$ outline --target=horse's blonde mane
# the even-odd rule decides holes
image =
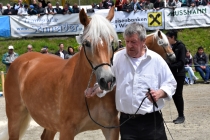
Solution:
[[[82,43],[85,39],[91,40],[91,47],[96,47],[96,45],[102,40],[100,39],[104,39],[106,43],[110,46],[111,46],[112,39],[113,39],[115,46],[118,42],[118,37],[115,30],[114,29],[110,22],[104,17],[100,15],[94,14],[95,15],[91,16],[91,20],[89,24],[85,29],[83,33],[82,39]],[[111,48],[109,47],[108,47],[109,49]],[[93,48],[92,50],[94,50]]]
[[[166,44],[165,45],[167,44],[168,46],[169,42],[166,35],[162,32],[163,31],[158,30],[155,32],[147,35],[147,37],[148,37],[153,35],[154,39],[158,40],[159,39],[160,39],[158,35],[158,31],[160,31],[162,36],[162,40],[161,38],[162,44]]]

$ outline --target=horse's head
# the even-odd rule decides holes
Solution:
[[[156,52],[162,56],[166,61],[168,63],[170,63],[175,62],[176,58],[176,57],[173,51],[170,46],[169,42],[165,34],[162,32],[158,30],[158,31],[155,32],[155,33],[148,35],[146,40],[146,44],[148,47],[150,49]]]
[[[84,11],[84,9],[81,10],[79,14],[80,20],[80,21],[84,26],[84,31],[82,36],[81,37],[82,47],[83,45],[82,52],[83,50],[85,55],[96,76],[96,79],[101,89],[106,90],[110,90],[115,82],[115,78],[111,70],[112,60],[114,52],[114,47],[117,43],[118,38],[116,33],[110,22],[114,15],[114,6],[109,12],[109,13],[106,19],[102,16],[95,14],[89,19],[87,15]]]

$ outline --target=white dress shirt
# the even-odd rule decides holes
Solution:
[[[162,98],[157,101],[158,108],[155,108],[156,111],[162,109],[164,105],[165,99],[170,100],[175,92],[177,83],[176,82],[173,75],[170,70],[164,59],[158,54],[146,48],[146,54],[141,57],[137,59],[130,58],[127,54],[125,49],[115,53],[113,61],[113,65],[112,69],[114,74],[116,78],[116,107],[118,111],[123,112],[129,114],[134,114],[137,110],[142,101],[149,89],[154,90],[162,89],[168,96],[167,98]],[[144,114],[153,112],[153,103],[146,98],[143,103],[137,114]]]

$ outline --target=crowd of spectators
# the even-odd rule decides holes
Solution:
[[[46,2],[44,1],[46,0],[33,0],[31,4],[29,5],[22,2],[22,0],[18,0],[18,3],[14,3],[12,7],[9,3],[8,3],[6,7],[8,8],[4,9],[3,7],[3,3],[0,3],[0,15],[18,15],[22,16],[31,15],[35,15],[39,16],[46,15],[65,14],[79,13],[80,9],[77,4],[78,3],[74,3],[73,6],[69,6],[71,5],[68,3],[65,4],[63,8],[60,6],[59,2],[56,2],[56,4],[54,7],[50,1]]]
[[[98,3],[92,3],[90,9],[87,9],[87,12],[94,12],[94,9],[109,9],[113,6],[115,6],[117,10],[118,11],[122,11],[129,12],[133,11],[135,12],[139,10],[146,10],[151,9],[158,10],[166,7],[171,8],[183,7],[187,6],[189,7],[193,7],[201,5],[205,6],[206,5],[210,5],[210,0],[116,0],[115,4],[113,0],[102,0],[102,1],[97,4]],[[53,9],[53,7],[50,1],[45,2],[45,0],[33,0],[31,4],[30,5],[22,3],[22,0],[18,0],[18,3],[15,3],[12,7],[9,3],[6,5],[7,9],[4,9],[2,3],[0,3],[0,15],[23,15],[21,16],[28,15],[36,15],[41,16],[47,14],[47,15],[52,14],[50,15],[61,14],[66,14],[79,13],[80,9],[77,3],[75,3],[71,6],[68,2],[62,8],[59,3],[60,2],[56,2],[56,4]]]

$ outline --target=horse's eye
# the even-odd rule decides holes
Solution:
[[[91,43],[88,41],[86,40],[82,43],[83,47],[91,47]]]

